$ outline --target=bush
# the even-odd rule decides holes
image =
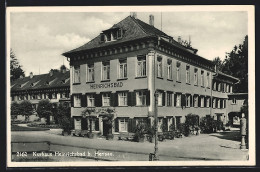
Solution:
[[[192,132],[190,131],[198,130],[199,122],[199,116],[194,114],[189,114],[186,116],[185,125],[185,132],[182,134],[187,135],[188,135]]]
[[[136,126],[134,138],[135,141],[139,141],[144,139],[145,135],[147,132],[147,125],[144,123],[140,123]]]
[[[19,104],[19,113],[20,115],[24,115],[26,116],[25,120],[26,118],[26,122],[31,114],[32,116],[33,110],[32,103],[30,101],[26,100],[25,100],[23,101]]]
[[[223,123],[224,122],[215,120],[211,117],[205,117],[201,118],[201,120],[200,127],[202,132],[205,133],[209,133],[216,132],[217,128],[218,130],[223,129]]]
[[[50,122],[50,117],[52,114],[52,105],[49,100],[41,100],[38,105],[37,112],[40,118],[45,118],[47,120],[46,122],[49,126]]]

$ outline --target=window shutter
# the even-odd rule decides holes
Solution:
[[[204,107],[207,107],[207,97],[205,95],[204,100]]]
[[[118,93],[114,93],[114,105],[115,107],[118,106]]]
[[[74,107],[74,95],[72,94],[70,98],[71,98],[71,107]]]
[[[201,107],[201,96],[198,96],[198,107]]]
[[[146,105],[149,106],[150,104],[150,90],[146,91]]]
[[[81,107],[86,107],[86,100],[85,99],[86,95],[84,94],[82,95],[81,93]]]
[[[193,96],[191,94],[190,96],[190,107],[193,107],[193,102],[192,99],[193,101]]]
[[[127,95],[127,102],[128,106],[132,106],[132,96],[131,92],[128,92]]]
[[[148,128],[149,127],[151,126],[151,118],[148,118],[147,121]]]
[[[176,107],[177,98],[177,94],[175,92],[174,97],[174,106]]]
[[[87,98],[88,94],[85,94],[84,98],[85,96],[84,100],[85,98],[85,106],[88,107],[88,103]]]
[[[95,121],[95,130],[98,131],[99,131],[99,118],[96,118]]]
[[[165,92],[163,92],[162,95],[162,106],[165,106]]]
[[[114,107],[115,94],[114,93],[110,93],[110,106]]]
[[[184,107],[186,106],[186,96],[183,94],[181,94],[181,106]]]
[[[211,107],[212,101],[211,97],[209,97],[209,107]]]
[[[136,104],[136,92],[132,92],[132,106],[135,106]]]
[[[134,118],[129,118],[128,121],[128,132],[135,132],[135,130],[136,122]]]
[[[97,107],[101,107],[102,105],[102,95],[100,94],[96,94],[95,97],[95,106]]]
[[[116,118],[115,121],[115,132],[119,132],[119,121],[118,120],[120,119]]]
[[[163,118],[163,126],[164,124],[167,128],[166,129],[167,132],[168,130],[168,119],[167,118]]]

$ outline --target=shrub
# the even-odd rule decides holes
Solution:
[[[191,131],[198,130],[199,122],[199,116],[194,114],[189,114],[186,116],[185,125],[186,123],[185,128],[185,133],[182,134],[186,135],[189,135]]]
[[[20,115],[20,108],[19,110],[20,107],[18,103],[17,102],[13,102],[11,105],[11,119],[13,120],[17,118],[17,115]]]
[[[144,139],[145,135],[147,132],[147,125],[144,123],[140,123],[136,126],[134,138],[136,141],[141,141],[139,140]]]
[[[39,117],[44,118],[46,118],[47,121],[46,122],[48,126],[50,123],[50,117],[52,114],[52,105],[49,100],[41,100],[38,105],[37,112],[39,116]]]
[[[31,114],[32,116],[33,110],[32,103],[30,101],[26,100],[25,100],[21,102],[19,106],[19,112],[20,110],[19,114],[21,115],[25,115],[26,118],[26,122]]]

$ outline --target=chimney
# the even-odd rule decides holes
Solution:
[[[50,76],[53,76],[53,70],[51,69],[49,73]]]
[[[181,36],[178,36],[178,43],[182,44],[181,43]]]
[[[30,72],[30,76],[29,74],[30,78],[33,78],[33,72]]]
[[[152,26],[154,26],[154,15],[149,15],[149,24]]]
[[[132,17],[136,19],[137,17],[137,13],[136,12],[132,12],[130,13],[131,17]]]

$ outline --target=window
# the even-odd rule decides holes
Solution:
[[[137,77],[147,76],[146,75],[146,57],[144,56],[138,56],[137,59],[138,60],[137,65]]]
[[[172,80],[172,60],[168,60],[167,63],[167,78],[171,80]]]
[[[110,106],[110,93],[103,93],[102,96],[102,106]]]
[[[200,98],[201,103],[200,101],[200,107],[204,107],[204,97],[202,95]]]
[[[198,95],[194,95],[194,107],[198,107]]]
[[[186,107],[190,107],[191,106],[190,101],[191,103],[191,95],[186,95]]]
[[[52,93],[52,99],[57,99],[57,94],[56,93]]]
[[[198,85],[198,69],[196,67],[194,70],[194,85]]]
[[[207,72],[206,81],[206,87],[209,88],[210,84],[210,76],[209,72]]]
[[[221,91],[221,82],[219,82],[218,85],[218,91]]]
[[[186,83],[190,83],[190,66],[188,64],[186,67]]]
[[[42,99],[41,94],[38,94],[37,97],[37,99]]]
[[[162,65],[162,57],[157,57],[157,77],[163,78],[162,77],[163,74],[161,73],[163,72]]]
[[[206,107],[210,107],[210,97],[207,97],[206,100]]]
[[[229,89],[229,85],[227,83],[226,88],[227,86],[226,91],[228,94],[230,90]]]
[[[176,127],[179,131],[180,127],[181,121],[182,116],[176,116]]]
[[[107,41],[111,41],[111,34],[110,31],[107,35],[106,33]]]
[[[12,94],[11,99],[13,102],[14,100],[14,96]]]
[[[176,75],[176,81],[180,82],[181,80],[180,76],[181,78],[180,71],[180,67],[181,63],[179,62],[177,62],[176,67],[176,73],[177,77]]]
[[[201,86],[204,87],[204,71],[201,71]]]
[[[226,92],[226,83],[223,83],[223,92]]]
[[[144,91],[137,91],[136,94],[136,105],[141,106],[142,105],[146,105],[146,96]]]
[[[218,99],[217,102],[217,108],[220,108],[220,100],[222,99]]]
[[[217,85],[215,81],[213,83],[213,90],[216,90],[216,87]]]
[[[164,92],[160,91],[158,93],[158,106],[163,106],[163,93]]]
[[[212,108],[216,108],[216,98],[213,98],[212,103]]]
[[[76,94],[72,97],[74,97],[74,107],[81,107],[81,95],[80,94]]]
[[[74,71],[73,80],[74,78],[73,83],[80,83],[80,66],[74,66]]]
[[[109,80],[110,78],[110,62],[103,62],[102,65],[102,80]]]
[[[127,106],[127,92],[122,92],[118,93],[118,100],[119,106]]]
[[[28,100],[28,95],[24,95],[24,100]]]
[[[172,106],[172,92],[167,92],[167,106]]]
[[[30,97],[31,101],[32,100],[36,99],[36,95],[34,94],[33,93]]]
[[[125,59],[120,59],[119,62],[119,79],[122,79],[127,77],[127,60]]]
[[[94,80],[94,64],[88,64],[87,67],[87,80],[86,78],[87,82],[93,82]]]
[[[230,86],[230,93],[233,93],[233,86]]]
[[[122,118],[120,119],[119,120],[119,132],[127,132],[128,130],[128,119],[126,118]]]
[[[180,107],[181,105],[181,94],[179,93],[177,93],[176,98],[176,107]]]
[[[232,104],[236,104],[236,98],[232,98]]]
[[[121,38],[122,36],[122,32],[123,30],[122,29],[118,29],[117,34],[117,38]]]
[[[87,94],[87,106],[90,107],[94,107],[95,105],[95,101],[94,94]]]

